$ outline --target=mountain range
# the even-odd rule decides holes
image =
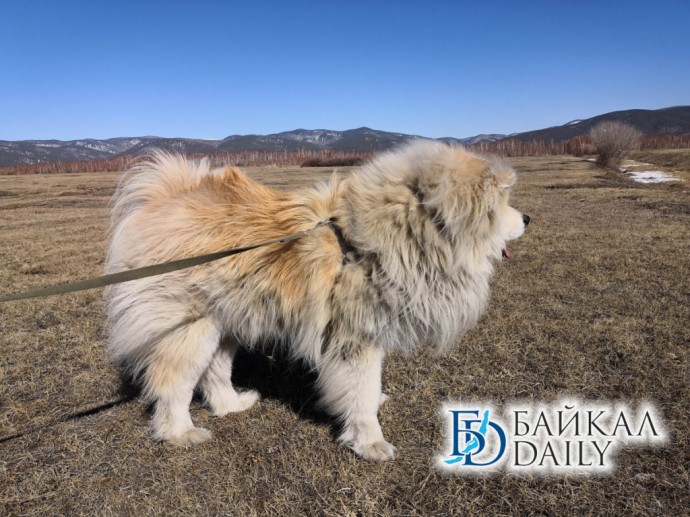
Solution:
[[[322,129],[311,130],[301,129],[266,135],[232,135],[220,140],[209,140],[182,138],[165,138],[153,136],[112,138],[103,140],[85,139],[68,141],[46,140],[0,141],[0,167],[43,162],[64,162],[110,158],[122,155],[137,155],[145,153],[155,148],[186,153],[209,153],[227,151],[265,150],[272,151],[290,151],[300,149],[324,149],[373,152],[384,150],[412,139],[427,138],[422,136],[382,131],[363,127],[356,129],[341,131]],[[669,133],[690,133],[690,106],[678,106],[653,110],[636,109],[612,112],[581,120],[574,120],[559,126],[509,135],[499,134],[483,134],[465,138],[446,137],[437,139],[444,142],[470,145],[482,142],[493,142],[510,137],[523,140],[563,141],[575,136],[585,135],[596,123],[607,120],[622,121],[632,124],[644,134]]]

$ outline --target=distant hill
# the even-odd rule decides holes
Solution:
[[[196,139],[147,137],[136,144],[117,154],[138,155],[147,153],[154,149],[159,149],[171,152],[188,153],[210,153],[218,151],[216,140],[202,140]]]
[[[138,155],[145,154],[155,149],[161,149],[174,152],[197,153],[201,154],[226,151],[269,150],[267,151],[293,151],[301,148],[372,152],[384,150],[413,139],[427,138],[422,136],[388,132],[363,127],[357,129],[338,131],[322,129],[312,130],[302,129],[266,135],[233,135],[221,140],[207,140],[180,138],[164,138],[151,136],[130,138],[116,138],[104,140],[89,139],[68,141],[50,140],[0,141],[0,167],[45,162],[95,160],[125,155]],[[443,138],[444,141],[463,143],[463,139]]]
[[[0,166],[37,163],[44,162],[91,160],[111,157],[124,152],[146,139],[144,138],[114,138],[105,140],[87,139],[70,141],[46,140],[0,141]]]
[[[47,140],[0,141],[0,167],[47,162],[63,162],[109,158],[124,155],[138,155],[147,153],[154,149],[201,154],[226,151],[266,150],[271,151],[292,151],[302,148],[373,152],[385,150],[410,140],[428,138],[423,136],[381,131],[365,127],[341,131],[322,129],[311,130],[301,129],[266,135],[233,135],[220,140],[208,140],[181,138],[163,138],[154,136],[113,138],[104,140],[88,139],[67,141]],[[564,125],[510,135],[521,140],[563,141],[572,137],[586,134],[596,123],[606,120],[614,120],[628,122],[645,134],[666,133],[690,133],[690,106],[679,106],[654,110],[635,109],[608,113],[587,119],[570,121]],[[494,142],[509,136],[502,134],[483,134],[465,138],[443,137],[440,141],[470,145],[482,142]]]
[[[576,136],[586,135],[597,123],[604,121],[617,121],[629,123],[634,126],[644,134],[673,133],[680,133],[685,134],[690,133],[690,106],[680,106],[653,110],[636,109],[612,112],[596,116],[588,119],[571,121],[563,125],[510,135],[523,141],[539,140],[548,141],[564,141]]]
[[[475,136],[466,138],[458,139],[447,137],[437,139],[449,143],[455,143],[459,142],[465,145],[472,145],[477,144],[483,142],[487,142],[492,143],[504,139],[509,135],[501,134],[480,134]]]
[[[301,129],[268,135],[237,135],[228,137],[221,141],[217,147],[218,150],[242,151],[247,150],[283,150],[290,151],[302,148],[311,149],[325,149],[372,152],[384,150],[413,139],[427,138],[421,136],[381,131],[365,127],[355,129],[340,131],[322,129],[312,130]]]

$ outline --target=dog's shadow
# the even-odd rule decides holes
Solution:
[[[239,390],[257,390],[263,399],[275,400],[287,406],[301,418],[329,427],[334,437],[338,435],[341,427],[338,421],[317,406],[318,394],[315,386],[317,377],[316,372],[306,364],[290,358],[284,348],[278,346],[273,349],[264,347],[271,352],[265,352],[240,347],[233,360],[231,380],[234,387]],[[119,390],[123,402],[134,400],[141,395],[141,383],[123,373]],[[203,398],[200,392],[195,390],[194,399],[195,403],[201,403]],[[153,414],[154,404],[149,404],[146,409],[147,414]]]
[[[289,357],[287,352],[283,348],[277,347],[267,355],[259,351],[240,348],[233,361],[232,382],[234,387],[241,390],[246,389],[257,390],[263,399],[270,399],[286,405],[301,418],[322,425],[326,425],[330,427],[334,435],[338,433],[339,427],[338,422],[318,407],[318,394],[315,386],[317,378],[316,372],[306,364]]]

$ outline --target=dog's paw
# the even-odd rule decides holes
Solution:
[[[396,448],[391,444],[385,440],[381,440],[370,444],[360,445],[353,447],[354,451],[361,457],[368,460],[379,461],[389,461],[395,459]]]
[[[213,434],[205,428],[193,427],[181,434],[172,436],[166,438],[166,441],[174,445],[186,447],[203,443],[211,439]]]
[[[233,393],[233,397],[227,397],[221,401],[212,405],[214,416],[223,416],[229,413],[245,411],[250,408],[259,400],[260,396],[259,392],[255,390],[250,390],[239,393]]]

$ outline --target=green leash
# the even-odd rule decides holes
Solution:
[[[283,237],[251,245],[203,255],[143,267],[69,283],[62,284],[11,295],[0,296],[0,303],[18,300],[49,296],[53,295],[93,289],[134,280],[155,276],[196,266],[273,244],[283,244],[301,238],[309,232],[320,227],[330,224],[330,220],[323,220],[312,227]]]

